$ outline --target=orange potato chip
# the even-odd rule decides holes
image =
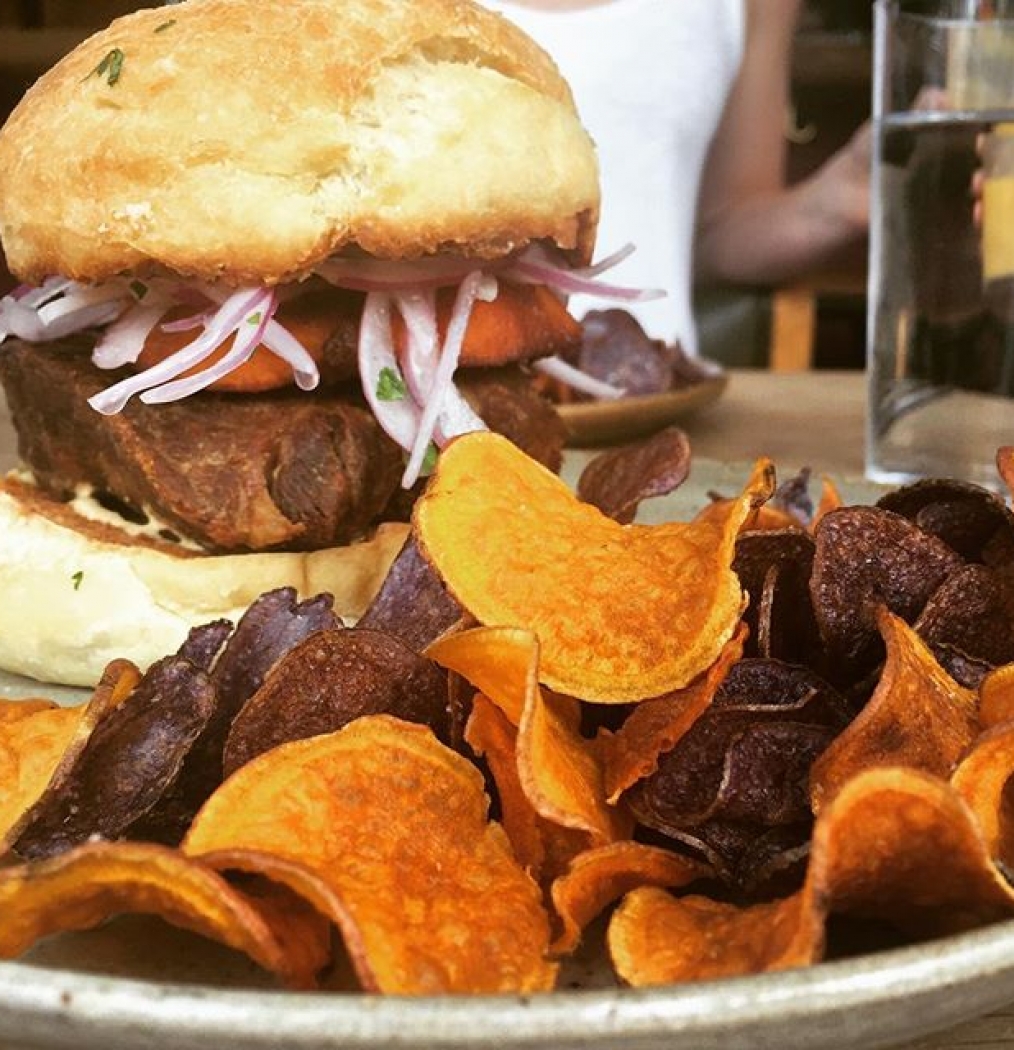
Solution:
[[[817,962],[823,954],[826,919],[831,912],[884,921],[917,937],[956,932],[1014,915],[1014,892],[991,861],[974,816],[951,785],[925,773],[903,768],[878,768],[855,776],[831,799],[816,821],[805,883],[799,892],[781,900],[744,907],[694,896],[679,899],[658,889],[640,889],[629,895],[615,912],[608,931],[610,953],[619,976],[629,984],[642,985],[760,972]]]
[[[487,800],[481,773],[470,763],[438,742],[428,729],[383,715],[360,718],[340,731],[279,746],[249,762],[217,789],[196,817],[182,847],[189,856],[239,851],[267,855],[273,865],[262,872],[305,894],[339,926],[360,982],[368,989],[396,993],[531,991],[553,987],[556,969],[546,958],[550,926],[535,882],[518,866],[502,828],[487,821]],[[292,878],[277,874],[281,864]]]
[[[14,958],[45,937],[62,932],[93,928],[116,914],[149,913],[242,952],[291,987],[309,987],[313,976],[293,965],[255,905],[217,874],[175,850],[152,844],[128,843],[88,843],[52,859],[0,870],[0,958]]]
[[[78,728],[85,711],[85,705],[75,707],[38,709],[16,720],[0,721],[0,841],[8,831],[37,800],[45,789]]]
[[[861,712],[816,761],[811,772],[811,794],[815,813],[852,777],[875,766],[902,766],[927,772],[947,779],[977,732],[977,702],[975,694],[957,684],[939,665],[927,646],[904,621],[881,606],[877,614],[878,627],[887,647],[886,661],[876,691]]]
[[[984,729],[1014,720],[1014,664],[1006,664],[991,671],[981,682],[979,688],[979,722]]]
[[[807,965],[819,959],[823,948],[823,925],[814,921],[802,895],[743,908],[697,895],[677,898],[657,887],[641,887],[626,896],[614,914],[608,928],[607,945],[615,970],[625,983],[637,987],[759,973]]]
[[[663,849],[631,841],[624,841],[586,851],[573,858],[565,874],[555,880],[551,888],[553,904],[561,924],[561,932],[552,945],[552,953],[559,955],[568,954],[578,946],[584,928],[610,904],[632,890],[647,886],[679,888],[711,875],[711,869],[700,861]]]
[[[227,876],[230,882],[257,911],[272,933],[295,972],[302,975],[299,986],[309,987],[317,983],[316,978],[332,961],[332,923],[317,907],[283,881],[269,878],[261,867],[245,873],[241,864],[217,866],[202,859],[202,864]]]
[[[744,624],[739,629],[706,672],[687,687],[638,704],[615,733],[603,737],[602,746],[606,797],[613,804],[627,788],[657,769],[659,756],[673,748],[709,706],[731,666],[742,657],[747,633]]]
[[[1008,722],[993,727],[977,738],[973,747],[956,768],[950,782],[976,816],[987,851],[992,858],[1010,868],[1014,862],[1014,794],[1008,785],[1014,772],[1014,724]]]
[[[0,723],[0,857],[8,851],[31,819],[37,804],[51,791],[57,791],[100,720],[126,698],[140,679],[139,669],[127,660],[114,660],[106,668],[90,699],[84,704],[70,708],[48,707],[48,701],[27,701],[33,706],[16,714],[8,707],[6,719]]]
[[[713,663],[738,624],[745,598],[731,567],[736,535],[751,509],[769,497],[774,486],[770,461],[759,462],[743,493],[711,521],[621,526],[577,499],[565,483],[500,436],[483,431],[458,437],[445,448],[423,497],[416,503],[413,522],[419,546],[457,600],[482,624],[523,628],[537,635],[541,644],[540,679],[559,693],[602,703],[637,701],[683,687]]]
[[[1003,446],[998,449],[996,456],[996,463],[998,472],[1010,492],[1014,497],[1014,446]]]
[[[821,494],[810,525],[810,532],[814,531],[824,515],[843,506],[844,502],[835,482],[828,475],[822,475]]]
[[[606,803],[602,766],[595,748],[581,736],[574,719],[563,698],[545,694],[539,685],[542,646],[532,632],[508,627],[484,627],[444,637],[429,647],[425,655],[465,678],[502,709],[509,720],[518,717],[517,761],[518,775],[526,796],[538,815],[560,826],[587,833],[593,846],[629,837],[631,826],[626,813]]]
[[[47,699],[37,698],[13,699],[0,698],[0,726],[28,717],[41,711],[57,709],[60,705],[55,702]]]
[[[484,757],[495,782],[500,805],[500,820],[520,864],[538,881],[554,877],[565,869],[571,858],[589,848],[589,836],[583,832],[560,827],[541,817],[527,797],[518,772],[517,757],[517,731],[497,705],[481,694],[476,694],[465,732],[465,739],[474,752]]]

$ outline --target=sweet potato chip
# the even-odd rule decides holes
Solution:
[[[677,899],[660,888],[645,887],[630,892],[615,912],[608,929],[607,944],[615,971],[626,984],[638,987],[760,973],[808,965],[821,957],[824,940],[823,924],[806,907],[808,901],[800,895],[743,908],[697,895]]]
[[[995,669],[984,678],[979,687],[979,723],[984,728],[988,728],[1008,722],[1014,721],[1014,662]]]
[[[951,784],[976,816],[988,854],[1009,872],[1014,864],[1014,796],[1011,789],[1011,778],[1014,774],[1014,724],[1007,723],[993,728],[978,737],[973,747],[956,768],[951,778]]]
[[[53,701],[41,698],[10,699],[0,698],[0,726],[18,721],[44,711],[57,709],[60,705]]]
[[[623,796],[639,823],[703,853],[722,879],[751,891],[797,858],[808,837],[810,820],[809,777],[811,764],[850,719],[846,701],[830,686],[809,670],[768,660],[750,659],[734,663],[719,687],[710,706],[678,743],[660,758],[656,771],[632,786]]]
[[[215,694],[208,675],[185,658],[172,656],[153,664],[121,704],[103,712],[91,734],[57,782],[56,777],[27,816],[12,845],[16,853],[31,860],[50,857],[96,836],[112,840],[125,837],[144,820],[157,826],[154,810],[178,778],[183,760],[214,711]]]
[[[85,710],[85,705],[74,707],[36,710],[14,721],[0,722],[0,840],[38,799],[49,783],[55,770],[77,732]]]
[[[708,866],[697,860],[663,849],[627,840],[583,852],[572,860],[565,874],[554,881],[551,888],[552,899],[562,929],[552,945],[553,954],[566,955],[578,946],[584,928],[609,905],[634,889],[646,886],[681,888],[695,881],[706,879],[712,874]]]
[[[876,618],[887,648],[887,660],[874,696],[851,724],[814,764],[811,786],[813,805],[817,813],[854,775],[877,766],[902,766],[947,779],[978,731],[976,694],[958,685],[939,665],[925,644],[904,621],[882,608]]]
[[[809,589],[814,553],[814,541],[808,534],[795,528],[742,531],[737,540],[733,567],[750,599],[744,618],[751,633],[746,655],[777,658],[810,666],[818,662],[819,638]]]
[[[997,496],[984,487],[954,479],[926,479],[893,490],[879,499],[877,505],[909,519],[923,531],[941,540],[969,561],[988,561],[987,552],[1006,534],[1007,540],[1014,540],[1014,517]]]
[[[420,652],[430,643],[464,621],[466,613],[447,591],[436,572],[420,554],[414,538],[410,535],[391,567],[377,595],[356,626],[362,628],[382,631],[396,637],[413,650]]]
[[[0,783],[0,856],[6,853],[39,817],[47,802],[64,790],[96,726],[129,696],[140,679],[140,671],[126,660],[115,660],[107,666],[89,700],[64,714],[55,709],[39,708],[36,701],[31,701],[34,713],[23,711],[16,721],[12,715],[7,722],[0,724],[0,740],[6,757],[7,769]],[[38,728],[45,730],[45,740],[34,736]],[[36,719],[45,719],[32,726]]]
[[[948,577],[928,600],[914,625],[916,631],[939,657],[952,651],[996,667],[1014,661],[1014,605],[1012,597],[1001,576],[991,568],[980,564],[966,564]]]
[[[577,722],[561,697],[546,695],[538,685],[541,647],[532,632],[504,627],[479,628],[442,638],[426,651],[437,662],[461,675],[499,707],[510,721],[518,725],[517,754],[518,775],[526,797],[540,817],[560,826],[587,833],[595,846],[629,835],[629,822],[625,813],[606,803],[601,761],[589,741],[582,739]]]
[[[481,773],[467,761],[439,743],[428,729],[383,715],[362,717],[338,732],[282,745],[246,764],[217,790],[196,817],[183,847],[190,856],[247,850],[278,859],[328,889],[313,900],[340,927],[359,979],[367,989],[398,993],[529,991],[552,987],[556,969],[546,961],[550,929],[537,886],[520,868],[500,827],[486,822],[487,803]],[[267,877],[285,878],[272,869]]]
[[[742,657],[747,635],[746,627],[742,626],[726,645],[713,665],[698,679],[688,687],[638,704],[615,733],[603,737],[601,748],[604,766],[604,783],[608,802],[615,804],[622,792],[657,769],[659,757],[678,743],[708,707],[730,668]]]
[[[907,519],[878,507],[848,507],[826,514],[815,532],[816,547],[810,589],[820,633],[832,665],[842,679],[853,680],[871,669],[883,655],[876,624],[876,610],[882,604],[911,624],[933,593],[954,572],[964,564],[963,558],[944,542],[924,532]]]
[[[499,707],[480,693],[474,697],[471,714],[465,728],[465,739],[474,752],[485,759],[496,786],[500,808],[499,817],[518,861],[526,871],[538,880],[542,877],[548,854],[546,837],[552,826],[542,819],[526,796],[517,769],[517,729]]]
[[[1003,446],[998,449],[996,456],[996,463],[998,472],[1003,480],[1012,496],[1014,496],[1014,446]]]
[[[261,686],[271,667],[300,642],[319,631],[341,627],[341,619],[333,612],[333,597],[325,593],[299,602],[294,588],[279,588],[263,594],[252,603],[240,619],[217,660],[202,660],[192,649],[193,632],[179,654],[210,674],[215,697],[213,709],[182,761],[182,767],[176,780],[163,794],[151,819],[138,829],[141,834],[172,843],[179,841],[200,806],[223,779],[223,754],[229,729],[236,715]]]
[[[538,672],[543,682],[562,694],[599,702],[624,702],[656,696],[685,685],[712,664],[737,625],[745,601],[731,565],[736,534],[752,507],[770,496],[774,473],[768,460],[759,463],[742,495],[714,522],[620,526],[579,500],[558,477],[536,464],[503,438],[491,433],[471,433],[452,441],[444,450],[424,496],[416,505],[413,522],[420,548],[458,600],[480,623],[525,628],[538,636],[543,651]]]
[[[448,738],[447,677],[438,666],[394,637],[379,631],[356,628],[317,632],[291,650],[273,668],[261,688],[245,703],[229,729],[223,759],[226,776],[258,755],[282,743],[335,731],[364,715],[385,714],[430,726],[441,740]]]
[[[629,984],[643,985],[763,972],[819,961],[823,952],[826,918],[833,913],[883,921],[918,938],[956,932],[1014,915],[1014,892],[992,864],[974,817],[948,783],[910,769],[882,768],[860,774],[843,787],[817,819],[805,884],[799,892],[781,900],[745,907],[694,896],[678,899],[658,889],[640,889],[629,895],[613,915],[608,934],[610,953],[619,976]]]
[[[628,524],[634,520],[639,506],[643,500],[668,494],[680,486],[689,475],[691,460],[690,444],[685,432],[672,425],[657,432],[647,439],[598,454],[585,466],[578,483],[577,494],[581,500],[598,508],[603,514],[622,524]]]
[[[56,858],[0,870],[0,957],[14,958],[43,938],[57,933],[93,928],[116,914],[150,913],[243,953],[291,987],[310,987],[314,976],[287,955],[256,906],[217,874],[171,849],[151,844],[119,843],[94,843],[77,847]]]
[[[829,512],[843,506],[844,502],[835,482],[828,475],[822,475],[821,494],[810,525],[811,532],[815,530],[821,519]]]

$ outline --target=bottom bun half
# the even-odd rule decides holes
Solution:
[[[143,669],[178,648],[192,627],[221,617],[236,621],[260,593],[289,585],[303,598],[327,591],[334,596],[334,609],[346,622],[358,619],[372,600],[407,536],[407,524],[382,524],[371,537],[350,546],[303,553],[205,555],[131,533],[81,515],[69,505],[52,500],[13,474],[0,480],[0,669],[48,682],[80,686],[95,685],[108,661],[126,657]]]

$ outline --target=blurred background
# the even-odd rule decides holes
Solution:
[[[866,251],[858,250],[785,288],[720,288],[699,295],[697,305],[702,353],[728,365],[792,371],[810,368],[862,368],[864,364]],[[866,118],[870,108],[871,0],[807,0],[794,48],[792,104],[785,117],[790,179],[802,179],[844,143]],[[148,4],[111,0],[0,0],[0,120],[6,117],[28,87],[44,71],[92,31],[116,17]],[[0,261],[0,294],[14,284]]]

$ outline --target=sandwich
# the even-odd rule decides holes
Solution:
[[[23,283],[0,304],[0,375],[23,463],[0,490],[0,668],[52,681],[89,685],[113,655],[144,665],[176,647],[194,623],[236,615],[266,589],[289,584],[301,594],[328,591],[347,620],[361,615],[405,537],[411,504],[442,445],[466,430],[494,428],[555,470],[560,464],[564,427],[530,382],[537,371],[584,383],[563,361],[582,336],[564,303],[569,292],[610,290],[591,261],[599,203],[596,155],[566,84],[548,56],[510,22],[466,0],[193,0],[120,18],[76,48],[31,88],[0,131],[0,239],[10,271]]]

